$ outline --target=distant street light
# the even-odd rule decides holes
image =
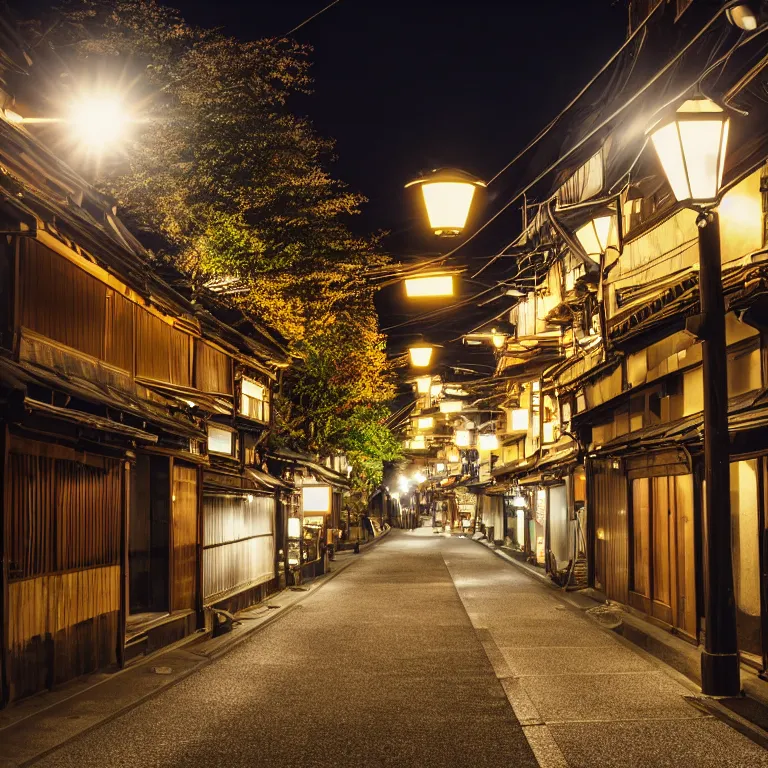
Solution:
[[[701,656],[702,692],[708,695],[734,696],[741,692],[731,544],[730,485],[725,313],[721,273],[721,255],[718,213],[713,209],[719,199],[725,160],[729,120],[723,109],[709,99],[695,98],[683,103],[675,114],[650,128],[650,136],[676,199],[698,211],[700,326],[699,337],[702,341],[705,480],[706,554],[705,559],[705,649]]]
[[[586,255],[595,262],[599,262],[601,257],[605,254],[608,247],[617,241],[617,218],[613,213],[596,217],[578,229],[575,234]]]
[[[406,188],[417,185],[421,186],[430,226],[435,235],[443,237],[451,237],[459,235],[465,228],[474,195],[477,188],[487,186],[484,182],[468,173],[457,169],[438,169],[407,184]]]
[[[450,297],[454,295],[454,276],[451,274],[430,274],[428,275],[418,275],[404,280],[405,284],[406,296],[409,298],[415,298]]]
[[[424,368],[429,367],[433,352],[433,349],[432,345],[420,344],[408,348],[411,364],[414,368]]]

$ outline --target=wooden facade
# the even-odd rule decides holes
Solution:
[[[0,431],[1,438],[0,599],[2,705],[83,674],[120,665],[212,623],[209,606],[246,607],[279,586],[283,574],[277,547],[284,534],[276,505],[286,484],[265,472],[265,434],[271,427],[271,395],[280,370],[290,362],[281,339],[209,290],[192,284],[170,266],[152,268],[149,256],[118,219],[112,205],[19,126],[0,120],[0,216],[7,236],[0,247]],[[249,381],[247,400],[239,391],[243,380]],[[52,189],[70,189],[68,197],[53,194]]]
[[[587,585],[608,599],[694,643],[701,642],[704,625],[703,565],[706,537],[703,521],[703,381],[701,346],[693,319],[698,312],[698,246],[696,213],[675,202],[654,153],[625,140],[627,122],[659,107],[653,88],[642,100],[549,178],[552,185],[528,217],[528,226],[514,246],[539,260],[526,272],[524,258],[517,264],[526,290],[506,318],[512,331],[498,354],[496,402],[505,412],[496,429],[500,446],[487,457],[495,493],[517,498],[531,529],[517,546],[558,578],[563,559],[570,568],[584,556]],[[766,508],[768,326],[763,310],[768,292],[765,250],[768,245],[768,136],[764,114],[748,87],[762,70],[738,55],[730,58],[712,98],[726,93],[750,114],[731,118],[731,129],[739,134],[729,147],[731,160],[725,171],[723,196],[718,206],[726,311],[726,330],[731,468],[731,527],[739,644],[742,660],[764,671],[768,666],[768,580]],[[679,22],[696,25],[700,6],[690,2],[659,11],[646,29],[650,40],[671,42]],[[576,233],[596,216],[612,216],[615,234],[604,254],[588,253]],[[564,550],[552,516],[552,490],[562,483],[566,489],[568,516],[577,529]],[[545,490],[544,562],[539,560],[531,539],[539,515],[537,499]],[[695,47],[689,52],[691,76],[705,64],[712,51]],[[580,503],[577,475],[587,478]]]

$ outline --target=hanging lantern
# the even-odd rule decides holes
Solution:
[[[425,368],[429,366],[432,357],[433,347],[429,345],[419,345],[408,348],[409,354],[412,367],[421,368]]]
[[[609,246],[616,244],[618,239],[617,232],[617,220],[615,216],[610,214],[596,217],[578,229],[575,234],[586,255],[595,262],[599,262],[601,255],[606,253]]]
[[[721,107],[708,98],[694,98],[684,102],[673,115],[653,126],[649,133],[676,200],[702,205],[712,205],[716,203],[722,182],[729,127],[729,117]]]
[[[434,428],[434,418],[430,416],[426,417],[422,417],[418,418],[417,423],[418,429],[423,430],[430,430]]]
[[[417,394],[425,394],[429,393],[432,381],[432,377],[427,376],[425,377],[419,377],[416,381]]]
[[[455,443],[457,447],[469,447],[471,444],[471,438],[469,430],[457,430],[455,434]]]
[[[454,295],[454,276],[451,274],[431,274],[429,275],[421,275],[405,279],[405,289],[407,298],[416,298],[423,297],[427,298],[436,297],[450,297]]]
[[[485,183],[468,173],[454,169],[439,169],[409,183],[406,187],[421,185],[430,226],[435,235],[446,237],[459,235],[465,227],[476,188],[485,187]]]
[[[478,440],[478,446],[479,450],[488,451],[498,449],[499,445],[497,434],[480,434]]]
[[[491,337],[494,348],[500,349],[505,346],[506,339],[506,335],[499,332],[494,328],[491,332]]]

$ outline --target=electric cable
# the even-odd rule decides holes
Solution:
[[[335,0],[311,16],[306,19],[286,33],[285,33],[284,37],[287,37],[292,34],[305,25],[341,1],[339,0]]]

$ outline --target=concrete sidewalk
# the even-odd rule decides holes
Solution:
[[[271,596],[267,601],[236,615],[241,622],[231,632],[214,638],[202,631],[116,672],[106,672],[89,675],[15,704],[0,712],[0,768],[15,768],[29,764],[77,737],[118,717],[178,683],[231,650],[252,635],[285,616],[304,600],[359,559],[368,550],[386,538],[386,534],[361,546],[361,554],[354,554],[351,549],[338,552],[327,573],[298,588],[290,588]]]
[[[555,766],[694,766],[705,768],[768,766],[767,734],[734,716],[728,719],[712,700],[701,697],[699,689],[685,677],[590,618],[573,595],[559,592],[523,568],[510,568],[504,560],[472,542],[454,539],[444,550],[445,560],[465,607],[541,766]]]

